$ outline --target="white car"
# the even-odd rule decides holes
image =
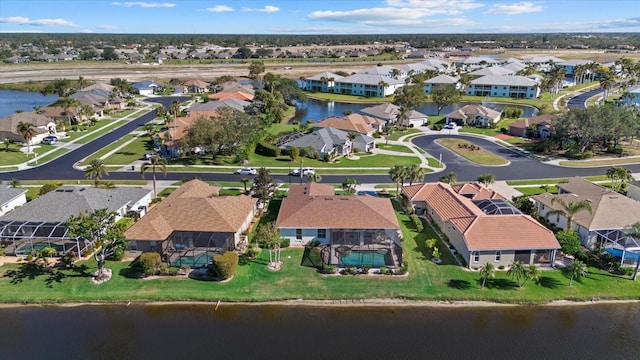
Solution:
[[[302,168],[302,176],[306,176],[310,174],[315,174],[315,169],[311,167],[304,167],[306,168]],[[295,168],[291,173],[291,175],[296,176],[300,176],[301,169],[299,168]]]
[[[257,174],[257,170],[254,168],[242,168],[240,169],[239,169],[234,172],[235,174],[246,175],[255,175]]]
[[[454,123],[449,123],[444,126],[444,129],[448,130],[452,130],[457,128],[457,125]]]
[[[58,139],[56,136],[48,136],[44,138],[43,139],[41,142],[43,144],[47,144],[52,145],[56,143],[57,143]]]

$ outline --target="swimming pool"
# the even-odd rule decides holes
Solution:
[[[211,263],[212,257],[207,255],[205,252],[200,254],[192,255],[186,255],[182,256],[171,263],[171,266],[178,267],[185,265],[190,266],[188,267],[194,268],[201,267]]]
[[[372,267],[393,266],[394,264],[389,250],[383,249],[370,251],[355,250],[343,255],[339,257],[339,262],[340,266],[353,267],[367,266]]]
[[[622,253],[624,252],[620,249],[614,248],[606,248],[605,251],[611,255],[618,258],[622,258]],[[625,252],[625,259],[633,259],[635,263],[636,262],[637,262],[640,257],[640,254],[630,252],[626,251],[628,252]]]

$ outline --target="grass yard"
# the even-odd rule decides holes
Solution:
[[[392,151],[405,153],[409,153],[413,154],[413,151],[409,148],[407,146],[403,145],[390,144],[386,145],[383,143],[379,143],[377,147],[382,150]]]
[[[556,186],[548,186],[548,189],[545,191],[543,188],[539,187],[514,187],[515,190],[519,191],[524,194],[530,196],[541,194],[545,192],[556,194],[558,193],[558,187]]]
[[[640,282],[631,282],[628,277],[615,276],[590,267],[588,276],[570,286],[568,276],[557,270],[544,271],[539,283],[529,282],[522,288],[518,288],[514,280],[508,277],[504,271],[498,271],[495,279],[488,280],[486,288],[480,289],[480,273],[468,271],[455,264],[442,241],[438,245],[443,254],[443,265],[437,265],[430,261],[430,251],[424,247],[425,240],[434,237],[435,233],[428,227],[421,234],[411,230],[409,217],[400,213],[399,218],[404,237],[404,256],[409,265],[408,277],[372,276],[328,276],[318,273],[314,267],[300,265],[310,258],[303,248],[287,248],[282,251],[283,268],[275,273],[267,269],[268,251],[263,250],[254,261],[242,257],[233,280],[225,283],[208,282],[168,277],[150,280],[131,278],[127,262],[107,262],[107,267],[113,269],[114,278],[99,286],[91,285],[89,280],[96,267],[95,260],[80,262],[71,270],[43,269],[31,264],[6,264],[0,268],[0,302],[32,303],[47,302],[95,302],[165,300],[238,301],[249,302],[292,299],[345,299],[390,298],[413,300],[459,301],[493,301],[498,302],[537,303],[563,299],[588,301],[593,298],[604,299],[634,299],[640,294]]]
[[[412,128],[408,128],[404,130],[394,130],[389,137],[389,140],[396,141],[401,137],[403,136],[420,133],[420,130]]]
[[[99,150],[91,155],[81,162],[81,165],[88,165],[93,159],[97,159],[103,156],[117,148],[125,143],[130,140],[136,137],[137,135],[129,134],[118,140]]]
[[[106,165],[126,165],[142,158],[145,153],[154,151],[154,144],[146,135],[135,139],[134,141],[128,144],[103,160]]]
[[[5,166],[19,164],[33,158],[33,156],[27,157],[27,155],[19,150],[21,146],[15,145],[11,145],[8,149],[2,146],[0,152],[0,166]]]
[[[623,158],[607,159],[597,160],[567,161],[560,161],[560,166],[577,167],[587,167],[610,166],[616,166],[630,164],[635,164],[640,163],[640,157],[626,157],[628,158]]]
[[[447,138],[441,138],[436,140],[436,142],[470,161],[484,165],[504,165],[508,163],[507,160],[497,155],[482,148],[472,151],[458,146],[467,146],[476,145],[463,139]]]
[[[442,168],[443,166],[443,164],[438,160],[434,158],[430,157],[426,157],[429,166],[431,167],[438,168]]]
[[[346,95],[330,93],[312,92],[305,92],[308,98],[324,101],[332,101],[354,103],[366,103],[377,104],[391,102],[395,99],[393,96],[383,98],[373,97],[368,97],[352,95]]]
[[[36,165],[45,163],[54,159],[66,153],[71,150],[64,148],[58,148],[52,152],[42,157],[37,157],[37,161],[33,161],[28,163],[29,166],[34,166]]]
[[[420,164],[420,158],[411,156],[398,156],[379,154],[370,154],[360,153],[355,155],[360,159],[354,160],[346,158],[339,158],[337,162],[333,163],[328,163],[320,160],[305,158],[303,160],[303,165],[306,167],[331,168],[389,168],[395,165],[399,165],[403,166],[415,164]],[[301,166],[299,161],[291,162],[290,157],[281,156],[276,158],[263,156],[258,154],[252,154],[251,158],[249,161],[249,166],[258,167],[286,167],[290,165],[293,168]]]

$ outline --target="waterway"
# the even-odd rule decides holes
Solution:
[[[34,106],[44,106],[55,102],[59,99],[57,95],[43,95],[37,92],[33,92],[10,90],[0,89],[0,118],[8,116],[20,110],[27,112],[32,112]]]
[[[0,309],[0,355],[4,359],[306,359],[350,360],[355,359],[606,359],[638,359],[640,355],[640,304],[604,304],[558,307],[538,307],[534,306],[483,308],[400,307],[378,308],[313,308],[274,306],[249,306],[227,305],[222,303],[216,312],[215,305],[158,305],[54,307],[21,307]]]
[[[296,112],[292,121],[296,121],[301,123],[305,123],[310,120],[320,121],[327,117],[335,116],[340,117],[347,113],[361,113],[361,109],[377,105],[375,104],[349,103],[318,101],[320,100],[309,99],[307,103],[300,103],[296,104]],[[531,106],[514,104],[492,103],[487,103],[485,106],[498,110],[508,107],[523,108],[523,117],[532,117],[537,115],[537,109]],[[416,110],[424,114],[437,114],[437,108],[434,103],[429,102]],[[469,103],[459,103],[445,107],[440,114],[446,114],[456,110],[468,104]]]

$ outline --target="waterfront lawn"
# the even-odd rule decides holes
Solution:
[[[524,288],[518,288],[514,280],[508,277],[505,271],[498,271],[495,279],[488,280],[485,289],[480,289],[480,273],[457,266],[442,241],[438,245],[443,255],[443,265],[437,265],[430,261],[430,251],[424,247],[425,240],[437,236],[427,225],[422,233],[413,232],[409,217],[403,214],[398,214],[403,234],[404,259],[409,263],[409,273],[407,277],[322,275],[313,267],[301,266],[305,249],[288,247],[282,251],[283,268],[275,273],[267,269],[268,251],[264,249],[254,261],[242,257],[234,278],[226,283],[199,281],[176,277],[142,280],[131,277],[127,262],[108,262],[107,267],[113,269],[114,277],[108,282],[98,286],[92,285],[89,280],[96,267],[95,260],[78,262],[73,269],[44,269],[28,264],[6,264],[0,268],[0,302],[75,302],[146,301],[150,300],[253,301],[296,299],[341,299],[398,298],[414,300],[461,301],[483,301],[535,303],[564,299],[588,301],[592,299],[631,299],[640,296],[640,283],[593,268],[589,268],[589,275],[569,287],[569,278],[559,270],[544,270],[539,284],[529,281]]]
[[[504,165],[508,163],[508,161],[501,157],[480,147],[480,149],[471,151],[466,148],[462,148],[459,146],[478,146],[463,139],[451,138],[441,138],[436,140],[436,142],[470,161],[484,165]]]

